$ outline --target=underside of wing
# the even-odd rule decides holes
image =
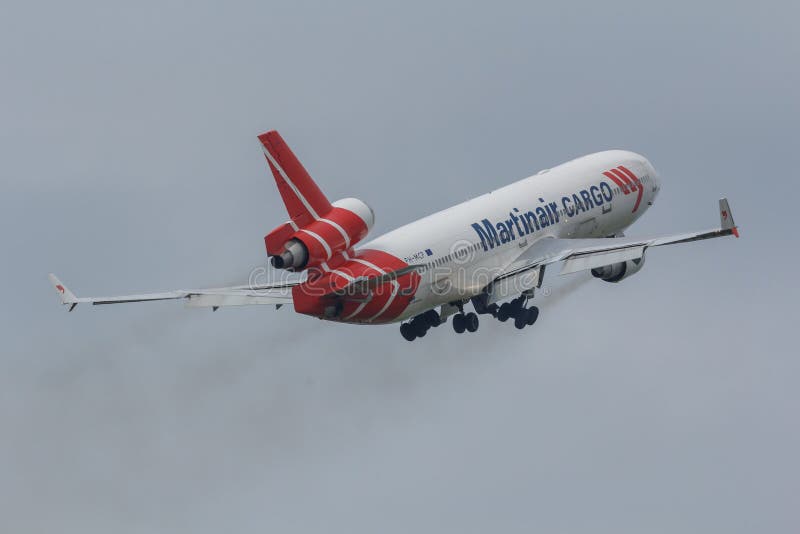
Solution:
[[[558,262],[564,262],[560,274],[569,274],[642,258],[647,248],[695,241],[732,235],[739,236],[737,228],[734,223],[727,199],[720,199],[719,204],[721,224],[719,228],[702,231],[646,238],[601,238],[579,239],[545,238],[533,244],[513,262],[513,268],[502,274],[504,277]]]

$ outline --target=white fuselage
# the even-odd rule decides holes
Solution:
[[[397,257],[409,264],[427,264],[430,268],[422,273],[422,279],[412,302],[395,321],[403,320],[438,305],[474,296],[484,289],[489,280],[480,273],[502,272],[531,244],[545,237],[568,238],[604,237],[618,235],[640,217],[652,203],[660,187],[656,171],[646,158],[630,151],[612,150],[592,154],[575,159],[398,228],[371,241],[358,248],[381,250]],[[621,166],[629,169],[641,182],[641,199],[635,190],[626,191],[603,173]]]

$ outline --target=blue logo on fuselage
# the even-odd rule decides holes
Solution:
[[[545,202],[544,198],[539,198],[540,205],[526,212],[521,212],[516,207],[510,212],[508,219],[494,223],[486,218],[471,225],[478,235],[485,251],[543,229],[559,222],[559,210],[557,202]],[[605,181],[579,191],[569,196],[562,196],[561,203],[564,213],[568,217],[573,217],[579,213],[588,211],[601,206],[606,202],[610,202],[613,197],[612,189]]]

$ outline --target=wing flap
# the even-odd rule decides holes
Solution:
[[[291,296],[259,294],[193,294],[188,296],[185,305],[188,307],[210,307],[215,308],[233,306],[262,305],[279,305],[288,304],[292,302]]]

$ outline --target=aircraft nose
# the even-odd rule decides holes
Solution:
[[[652,164],[648,161],[646,165],[648,174],[651,178],[652,182],[651,196],[650,203],[654,200],[660,190],[661,186],[661,179],[659,174]]]

